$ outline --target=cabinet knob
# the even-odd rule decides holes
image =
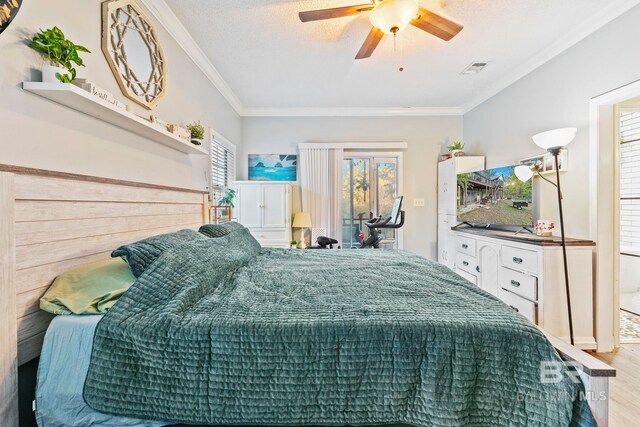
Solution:
[[[510,281],[510,282],[512,286],[516,287],[520,287],[521,285],[521,283],[517,281],[513,280]]]
[[[463,265],[465,266],[469,266],[469,263],[467,261],[463,261]]]
[[[464,249],[468,249],[468,245],[466,244],[462,244],[462,248]]]
[[[512,258],[514,259],[512,259],[514,263],[518,264],[522,264],[523,260],[522,258],[514,257]]]
[[[478,266],[476,266],[476,270],[479,274],[480,272],[480,267]]]

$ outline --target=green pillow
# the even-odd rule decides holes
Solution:
[[[44,295],[40,300],[40,309],[55,314],[97,314],[104,313],[116,303],[118,299],[131,285],[136,280],[126,262],[120,258],[113,258],[84,265],[59,275]]]

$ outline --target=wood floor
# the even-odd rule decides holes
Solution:
[[[640,425],[640,344],[623,344],[619,350],[613,353],[593,354],[595,357],[617,369],[617,377],[610,379],[610,419],[609,426],[614,427],[635,427]]]

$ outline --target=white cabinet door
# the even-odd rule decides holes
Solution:
[[[497,297],[499,293],[499,280],[500,258],[500,246],[496,244],[485,242],[478,240],[478,262],[479,284],[480,288],[488,292]]]
[[[456,226],[456,219],[455,215],[444,215],[440,214],[438,217],[438,262],[452,269],[453,269],[455,261],[455,237],[451,227]]]
[[[261,227],[261,222],[262,208],[260,207],[262,203],[262,186],[258,185],[240,185],[238,188],[237,200],[238,206],[238,222],[248,228],[257,228]]]
[[[438,214],[456,215],[456,210],[457,180],[456,174],[455,159],[451,159],[438,164]]]
[[[263,196],[261,205],[262,211],[262,228],[282,228],[290,226],[287,216],[287,205],[288,201],[287,186],[283,184],[281,185],[278,184],[274,185],[265,185],[263,188]]]

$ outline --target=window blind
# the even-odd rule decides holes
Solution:
[[[620,243],[623,248],[640,248],[640,111],[622,112],[620,118],[621,145],[620,152]]]
[[[219,136],[213,135],[211,141],[211,183],[212,199],[215,204],[224,191],[232,185],[235,179],[235,173],[236,169],[235,162],[235,147],[228,141]]]
[[[640,140],[640,111],[627,111],[620,114],[621,122],[620,120],[621,143],[623,144],[632,142]]]

